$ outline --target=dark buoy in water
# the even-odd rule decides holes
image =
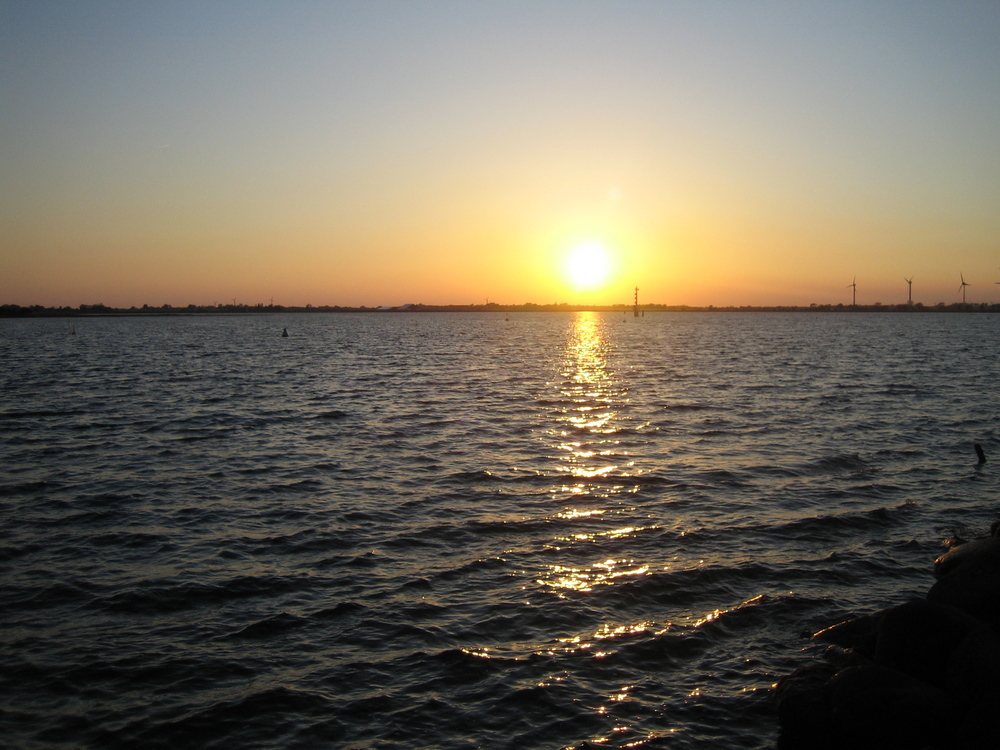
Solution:
[[[288,337],[289,335],[286,327],[283,330],[282,337]]]
[[[978,462],[981,464],[986,462],[986,457],[983,449],[980,444],[977,443],[973,445],[978,458]]]

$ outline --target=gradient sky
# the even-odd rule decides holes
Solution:
[[[560,2],[136,2],[4,0],[0,4],[0,303],[59,305],[211,304],[215,302],[366,305],[561,302],[605,304],[630,301],[636,284],[642,301],[693,305],[850,303],[854,276],[859,304],[903,302],[911,276],[915,301],[956,303],[961,272],[970,302],[1000,301],[1000,75],[1000,2],[944,2]],[[612,276],[605,288],[574,290],[561,267],[566,254],[581,242],[602,242],[612,259]]]

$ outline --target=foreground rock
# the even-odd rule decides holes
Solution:
[[[886,750],[971,750],[1000,748],[1000,733],[995,725],[1000,712],[1000,538],[990,537],[958,546],[934,561],[937,580],[924,599],[919,599],[832,626],[815,634],[812,639],[829,645],[823,662],[807,665],[781,680],[777,687],[781,750],[881,749]]]

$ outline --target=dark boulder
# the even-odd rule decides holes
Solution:
[[[979,701],[968,710],[957,728],[951,747],[962,750],[995,750],[1000,744],[996,727],[997,719],[1000,714],[1000,693],[995,692]]]
[[[846,649],[850,649],[870,659],[874,659],[878,636],[884,614],[889,610],[882,610],[871,614],[853,618],[821,630],[814,634],[813,638],[822,642],[836,645]]]
[[[781,679],[776,687],[779,720],[782,729],[779,744],[779,750],[798,750],[808,748],[818,750],[833,750],[834,745],[823,744],[825,738],[831,738],[833,730],[827,684],[838,670],[835,665],[824,663],[814,663],[801,668]]]
[[[939,556],[934,562],[935,575],[941,577],[946,575],[958,567],[971,563],[975,564],[981,567],[989,567],[1000,570],[1000,538],[986,537],[962,543],[953,547],[947,552]]]
[[[778,709],[781,732],[778,745],[779,750],[876,750],[916,750],[944,742],[956,722],[943,691],[892,669],[871,664],[850,666],[836,671],[833,665],[815,664],[796,671],[778,683]]]
[[[981,624],[970,629],[952,651],[948,661],[945,688],[958,704],[965,707],[970,707],[986,700],[994,700],[996,695],[1000,690],[1000,637],[990,628]]]
[[[941,690],[893,669],[877,665],[846,667],[830,680],[828,687],[831,710],[830,719],[836,730],[841,747],[887,750],[911,750],[944,743],[952,732],[954,719],[945,693]]]
[[[928,601],[949,605],[969,614],[996,628],[1000,628],[1000,539],[990,539],[975,540],[959,546],[935,560],[935,571],[939,578],[927,593]]]
[[[881,621],[874,661],[878,665],[896,670],[942,689],[947,687],[950,661],[956,649],[972,634],[984,630],[983,624],[963,612],[952,607],[923,600],[914,600],[885,611]]]
[[[996,537],[958,545],[935,561],[937,581],[924,598],[835,624],[813,635],[815,641],[832,644],[825,653],[826,663],[799,669],[780,681],[777,690],[781,750],[866,750],[980,750],[1000,748],[995,722],[1000,715],[1000,527],[990,530]]]

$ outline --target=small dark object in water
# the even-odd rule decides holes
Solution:
[[[980,464],[986,462],[986,457],[982,447],[980,444],[976,443],[974,446],[976,453],[978,457],[978,461]]]
[[[286,327],[283,330],[282,337],[288,337],[289,335]]]

